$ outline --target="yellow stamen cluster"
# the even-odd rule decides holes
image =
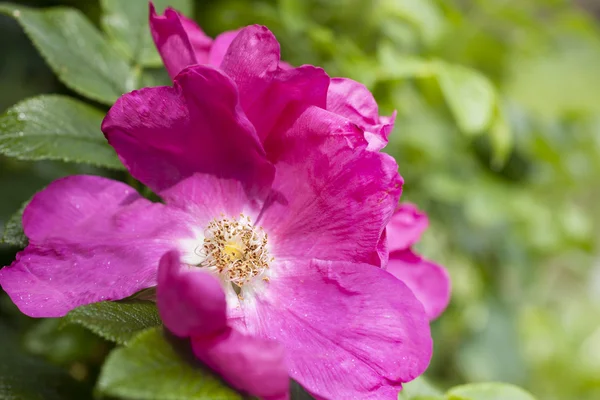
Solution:
[[[201,266],[213,269],[233,284],[241,287],[251,279],[264,273],[269,267],[270,260],[267,248],[267,236],[262,227],[253,226],[249,217],[241,214],[239,218],[224,218],[212,220],[206,228],[204,240],[202,247],[202,254],[205,258],[201,264]]]

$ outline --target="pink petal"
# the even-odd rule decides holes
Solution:
[[[223,214],[231,216],[236,216],[242,213],[252,216],[257,214],[259,210],[259,201],[249,197],[240,181],[233,179],[222,179],[213,175],[197,173],[181,181],[167,190],[160,193],[169,206],[181,208],[194,216],[198,226],[206,226],[210,220]]]
[[[211,65],[220,66],[222,62],[225,55],[234,39],[236,38],[240,31],[240,29],[236,30],[228,31],[222,33],[216,37],[208,55],[208,59],[207,63]]]
[[[403,283],[382,269],[372,265],[314,260],[279,261],[271,267],[272,277],[263,290],[258,292],[246,314],[246,324],[250,333],[278,341],[285,347],[291,377],[319,399],[395,399],[403,384],[420,375],[428,366],[432,352],[432,344],[428,321],[423,307]]]
[[[444,268],[430,261],[423,258],[410,250],[405,250],[391,253],[387,271],[403,281],[411,290],[423,305],[430,320],[437,318],[444,310],[449,303],[451,290],[451,282],[447,272]]]
[[[327,99],[327,110],[334,112],[349,119],[363,129],[370,144],[373,150],[380,150],[387,144],[389,135],[393,129],[395,114],[391,117],[380,117],[377,104],[370,91],[363,85],[350,79],[342,78],[332,78],[329,87]]]
[[[395,212],[387,227],[388,246],[390,251],[403,250],[407,249],[418,241],[425,230],[427,229],[429,222],[426,214],[418,209],[416,206],[410,203],[402,203]]]
[[[312,105],[325,108],[329,78],[322,69],[311,66],[304,66],[297,68],[280,68],[280,51],[279,44],[272,33],[265,27],[254,25],[242,29],[232,42],[221,64],[221,68],[234,80],[239,90],[241,104],[246,114],[255,127],[260,138],[264,140],[276,126],[288,126],[299,112]]]
[[[264,150],[252,126],[240,110],[235,85],[228,77],[211,67],[196,65],[181,72],[175,79],[175,88],[165,87],[148,88],[132,92],[121,97],[109,111],[102,125],[103,132],[133,176],[158,193],[194,173],[210,173],[223,178],[240,180],[248,191],[259,192],[268,190],[274,173],[274,168],[266,159]]]
[[[215,277],[197,267],[182,265],[178,252],[172,250],[161,258],[158,272],[157,305],[162,319],[166,327],[178,337],[188,337],[196,335],[210,335],[218,333],[226,328],[227,323],[225,294],[219,280]]]
[[[381,235],[393,212],[401,192],[402,180],[397,171],[397,165],[392,157],[382,153],[368,151],[361,131],[349,121],[322,109],[313,107],[301,115],[280,143],[270,143],[280,155],[276,165],[276,176],[273,186],[274,192],[271,205],[265,210],[261,223],[268,231],[275,258],[317,258],[329,260],[344,260],[382,265],[387,254],[382,251]]]
[[[190,234],[187,227],[190,219],[185,213],[145,200],[132,188],[120,182],[94,176],[71,176],[56,181],[34,196],[23,215],[23,228],[29,240],[29,246],[18,255],[13,264],[0,270],[0,284],[24,314],[34,317],[58,317],[79,306],[104,300],[117,300],[129,296],[142,289],[155,285],[158,261],[164,252],[175,246],[176,239]]]
[[[158,51],[162,58],[169,75],[173,78],[183,69],[187,66],[206,62],[212,42],[193,21],[186,18],[171,8],[167,8],[163,16],[157,16],[153,3],[150,3],[150,10],[149,23],[152,36]]]
[[[181,14],[178,14],[193,51],[195,55],[196,63],[201,64],[209,63],[209,54],[211,51],[214,44],[213,39],[206,35],[194,20],[188,18]],[[189,64],[182,67],[182,69],[193,64]],[[211,64],[216,66],[218,64]]]
[[[234,329],[228,328],[221,334],[211,337],[192,337],[192,347],[195,355],[208,366],[220,375],[232,386],[242,391],[266,400],[289,400],[289,377],[285,362],[285,354],[282,346],[273,341],[244,335]]]

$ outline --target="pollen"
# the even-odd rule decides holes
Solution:
[[[232,218],[222,217],[211,221],[205,229],[203,243],[199,249],[203,259],[199,266],[207,268],[216,272],[225,280],[237,286],[241,287],[256,277],[265,278],[264,274],[269,267],[270,262],[274,259],[269,255],[267,247],[268,237],[264,229],[253,225],[250,218],[241,213],[239,218]]]

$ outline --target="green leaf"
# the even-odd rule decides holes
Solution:
[[[440,87],[448,105],[460,129],[467,134],[473,134],[480,133],[489,126],[493,117],[493,113],[496,100],[496,93],[494,88],[490,81],[482,74],[474,70],[458,65],[449,64],[439,61],[436,65],[437,77]]]
[[[5,226],[1,242],[7,244],[20,247],[24,247],[27,246],[28,240],[24,233],[22,225],[22,218],[23,212],[25,208],[29,202],[29,200],[24,203],[16,213],[10,217]]]
[[[47,363],[41,359],[26,354],[20,348],[18,335],[5,325],[0,323],[0,353],[2,357],[0,364],[0,399],[13,400],[75,400],[92,398],[90,391],[80,383],[71,378],[65,370]]]
[[[492,147],[492,166],[495,168],[499,168],[503,166],[510,153],[513,143],[512,133],[509,125],[500,106],[498,104],[498,108],[490,129],[490,139]]]
[[[98,335],[108,340],[123,344],[128,343],[136,334],[149,328],[160,326],[162,324],[155,303],[147,301],[130,301],[112,302],[108,301],[86,305],[69,312],[65,318],[66,322],[76,323],[82,325]]]
[[[301,385],[296,382],[292,380],[290,384],[291,386],[290,388],[291,400],[314,400],[314,399]]]
[[[131,90],[136,86],[136,78],[132,69],[104,37],[85,17],[81,12],[75,9],[60,7],[39,10],[5,3],[0,5],[0,12],[15,18],[58,77],[65,85],[87,97],[110,105],[122,94]]]
[[[419,377],[412,381],[405,384],[403,384],[403,388],[399,395],[398,400],[444,400],[442,392],[436,388],[431,384],[423,377]]]
[[[85,163],[115,169],[123,169],[123,165],[119,161],[114,151],[107,142],[99,129],[104,114],[95,108],[68,97],[56,95],[45,95],[25,100],[10,108],[4,115],[0,116],[0,154],[24,160],[60,160],[69,162]]]
[[[407,0],[401,1],[389,0],[385,0],[381,2],[380,8],[382,12],[382,17],[389,18],[390,16],[402,19],[407,21],[415,27],[426,44],[431,44],[437,40],[443,32],[445,28],[445,22],[438,6],[431,0]]]
[[[151,36],[148,22],[149,16],[149,6],[147,0],[101,0],[101,5],[104,12],[102,19],[102,25],[105,31],[120,51],[124,53],[134,64],[145,66],[152,66],[157,67],[162,65],[162,61],[156,49]],[[162,13],[165,8],[169,6],[186,15],[191,16],[193,3],[189,0],[153,0],[157,13]]]
[[[390,43],[383,43],[378,48],[377,54],[379,62],[379,75],[380,79],[388,80],[411,78],[424,78],[429,77],[435,74],[435,64],[422,58],[399,52],[397,47]]]
[[[536,400],[533,396],[524,390],[513,385],[502,383],[475,383],[455,387],[449,390],[446,395],[449,400],[532,400]]]
[[[243,398],[237,392],[227,386],[223,382],[204,367],[191,362],[184,359],[164,336],[161,328],[153,328],[138,335],[131,341],[127,347],[118,348],[111,353],[104,365],[98,383],[97,388],[102,394],[133,399],[154,400],[237,400]]]
[[[110,345],[100,338],[82,326],[72,324],[65,326],[61,318],[42,318],[36,320],[34,325],[21,335],[24,348],[27,352],[41,357],[55,364],[68,367],[75,363],[97,362],[103,355],[107,355]]]
[[[158,69],[156,68],[148,68],[143,70],[140,79],[140,85],[143,87],[169,86],[172,86],[172,81],[167,72],[165,68]]]

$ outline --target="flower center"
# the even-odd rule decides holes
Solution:
[[[252,279],[264,274],[272,260],[267,249],[267,236],[262,227],[253,226],[249,217],[241,214],[239,218],[229,218],[213,219],[208,225],[204,233],[204,240],[199,250],[204,259],[199,265],[215,271],[223,278],[239,287],[241,287]]]

